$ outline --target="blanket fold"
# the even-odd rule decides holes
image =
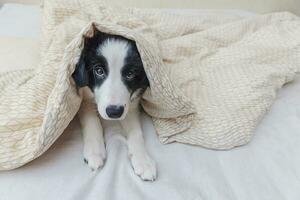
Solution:
[[[245,18],[231,14],[212,13],[200,15],[183,15],[155,9],[115,8],[106,6],[99,0],[46,0],[43,6],[43,17],[41,53],[41,61],[39,66],[33,66],[33,70],[0,74],[0,170],[12,169],[21,166],[41,155],[63,132],[78,111],[82,99],[78,93],[72,77],[75,66],[79,59],[85,37],[92,37],[95,30],[123,36],[136,42],[151,86],[143,96],[142,105],[144,109],[152,118],[161,143],[181,142],[214,149],[228,149],[248,143],[256,127],[275,99],[277,89],[292,80],[300,68],[300,21],[298,17],[289,13],[277,13]]]

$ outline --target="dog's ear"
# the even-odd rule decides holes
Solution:
[[[85,54],[84,51],[81,54],[79,61],[76,66],[74,73],[72,75],[73,79],[74,79],[77,86],[79,87],[83,87],[88,85],[89,83],[88,74],[86,69],[86,65],[84,59]]]

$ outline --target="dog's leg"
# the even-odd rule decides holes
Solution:
[[[84,160],[92,170],[95,170],[103,166],[106,156],[106,152],[103,135],[103,131],[100,120],[97,114],[97,110],[95,105],[93,101],[88,100],[84,100],[81,105],[79,112],[79,118],[81,125],[83,133],[84,149]]]
[[[151,181],[155,180],[157,172],[156,173],[156,168],[154,160],[149,156],[145,148],[144,140],[139,117],[140,112],[139,111],[137,107],[129,110],[125,119],[121,121],[121,123],[126,132],[128,146],[129,156],[130,157],[132,166],[136,174],[140,176],[143,180],[151,180]]]

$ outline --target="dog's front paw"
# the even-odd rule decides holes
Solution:
[[[105,158],[103,158],[98,154],[90,154],[92,155],[88,155],[84,157],[84,161],[93,171],[98,169],[102,167],[104,164]]]
[[[148,155],[140,156],[135,155],[131,155],[131,163],[135,173],[139,176],[140,176],[142,180],[147,181],[153,181],[156,179],[157,175],[156,165],[154,161]]]
[[[92,170],[96,170],[100,168],[104,165],[106,157],[106,152],[105,147],[98,149],[100,150],[95,151],[95,150],[88,147],[84,151],[84,161]]]

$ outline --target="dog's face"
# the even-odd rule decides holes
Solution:
[[[139,98],[144,91],[149,86],[149,82],[145,73],[141,59],[135,43],[132,41],[119,36],[114,36],[99,32],[96,32],[92,38],[86,38],[82,53],[73,75],[76,83],[80,86],[88,86],[94,94],[95,100],[99,114],[105,119],[111,120],[116,119],[124,119],[130,106],[130,102],[137,98]]]

